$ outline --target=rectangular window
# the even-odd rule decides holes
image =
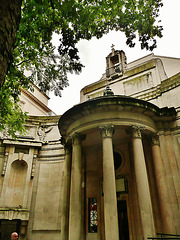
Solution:
[[[97,215],[97,198],[88,198],[88,229],[89,233],[97,233],[97,222],[98,224]]]

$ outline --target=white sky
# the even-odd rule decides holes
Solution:
[[[119,32],[111,32],[102,38],[98,40],[94,37],[91,41],[83,40],[78,44],[79,53],[81,60],[82,64],[85,65],[81,74],[79,75],[71,74],[68,76],[69,80],[69,86],[62,91],[62,97],[55,97],[53,93],[50,93],[50,98],[48,106],[54,112],[59,115],[63,114],[67,110],[80,102],[80,90],[87,85],[97,81],[100,79],[106,68],[106,57],[111,51],[111,45],[114,44],[116,50],[122,50],[125,52],[127,59],[127,63],[147,55],[151,53],[151,52],[145,50],[141,50],[138,41],[134,48],[129,48],[126,44],[126,39],[123,33]],[[154,54],[164,56],[175,57],[180,58],[180,11],[180,0],[163,0],[164,5],[161,9],[160,14],[161,23],[164,29],[163,32],[163,38],[158,39],[157,48],[153,52]],[[58,38],[53,40],[58,45]]]

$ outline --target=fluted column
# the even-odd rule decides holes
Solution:
[[[153,164],[155,173],[155,177],[157,186],[157,190],[158,194],[159,202],[161,213],[161,218],[163,226],[163,229],[165,233],[171,233],[171,234],[175,233],[175,227],[173,223],[173,215],[171,207],[170,200],[168,193],[166,182],[164,168],[161,153],[160,148],[159,137],[158,135],[154,135],[152,138],[152,150]]]
[[[68,240],[68,236],[69,218],[69,204],[70,188],[71,166],[71,150],[70,145],[67,145],[66,143],[65,147],[66,159],[65,158],[64,169],[64,180],[63,189],[62,204],[62,208],[61,225],[61,240]]]
[[[117,213],[117,206],[116,191],[115,174],[114,165],[113,150],[112,137],[114,132],[114,128],[111,124],[107,126],[101,126],[100,129],[101,134],[102,138],[103,158],[103,180],[104,202],[104,207],[105,229],[105,239],[108,240],[118,240],[119,238],[118,220]]]
[[[81,204],[82,199],[81,188],[81,180],[82,168],[81,170],[82,164],[82,152],[81,145],[82,139],[80,135],[79,134],[75,134],[72,138],[72,158],[71,179],[70,200],[69,225],[69,240],[80,240],[81,238],[81,208],[82,202]]]
[[[152,205],[151,201],[150,194],[148,179],[147,173],[143,148],[141,136],[141,129],[137,127],[132,127],[132,141],[134,160],[134,164],[136,180],[138,196],[139,205],[140,209],[140,213],[142,225],[143,235],[144,239],[148,239],[146,238],[155,235],[154,222],[152,210]]]

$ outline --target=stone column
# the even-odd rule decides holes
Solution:
[[[146,167],[144,154],[141,136],[141,129],[133,126],[132,129],[132,144],[133,148],[134,164],[136,180],[138,196],[142,226],[143,235],[144,239],[147,239],[147,237],[153,237],[155,234],[154,223],[150,193],[148,181],[148,179]]]
[[[119,238],[118,218],[117,213],[117,207],[116,190],[115,175],[114,164],[113,149],[112,138],[114,131],[114,127],[111,125],[107,126],[101,126],[100,129],[101,134],[102,138],[103,160],[103,180],[104,202],[104,207],[105,229],[105,239],[108,240],[118,240]]]
[[[81,238],[81,222],[82,224],[81,217],[82,199],[81,188],[82,183],[81,179],[82,171],[82,152],[81,145],[82,139],[80,135],[79,134],[75,134],[72,138],[72,160],[71,179],[70,198],[70,202],[69,223],[69,240],[80,240]]]
[[[171,139],[168,139],[166,138],[169,133],[167,132],[161,132],[160,136],[159,134],[160,142],[161,145],[160,145],[163,163],[164,165],[165,174],[166,177],[169,196],[169,200],[170,200],[174,218],[174,224],[176,228],[176,234],[179,234],[180,232],[180,214],[179,212],[180,210],[178,202],[178,195],[176,191],[175,182],[176,176],[173,175],[172,168],[173,165],[176,167],[176,163],[175,165],[173,164],[172,163],[170,157],[171,159],[171,152],[169,152],[169,145],[168,147],[169,141]],[[171,146],[171,142],[170,143]],[[179,182],[178,183],[179,185]]]
[[[158,135],[154,135],[152,138],[152,150],[153,164],[154,168],[155,176],[157,187],[158,196],[159,200],[159,204],[161,212],[161,219],[163,226],[163,231],[171,234],[175,233],[175,227],[173,223],[173,215],[171,207],[170,200],[167,188],[163,163],[160,148],[159,137]]]
[[[179,158],[180,160],[180,145],[178,141],[178,136],[174,135],[172,137],[172,144],[174,148],[175,158],[177,159],[177,164],[179,170],[180,168],[180,161],[178,161]]]
[[[68,236],[69,218],[69,204],[70,188],[71,166],[71,149],[70,145],[67,145],[66,143],[65,147],[66,159],[65,158],[64,169],[64,180],[63,189],[62,204],[62,208],[61,225],[61,240],[68,240]]]

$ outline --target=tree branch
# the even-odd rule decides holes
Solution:
[[[14,65],[17,67],[21,65],[22,63],[26,62],[27,63],[31,61],[29,60],[24,60],[20,62],[21,63]]]
[[[50,0],[51,6],[53,10],[55,9],[54,5],[53,0]]]

